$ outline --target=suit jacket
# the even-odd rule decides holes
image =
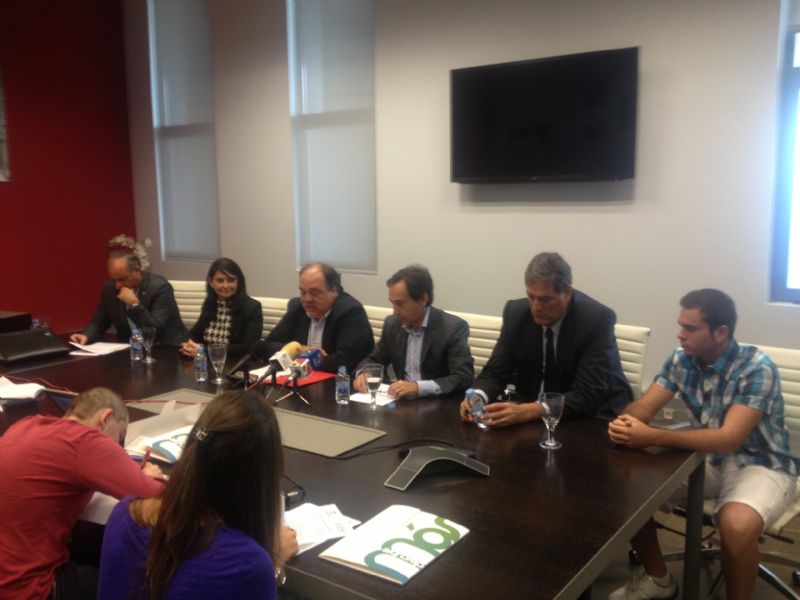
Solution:
[[[558,391],[565,394],[564,418],[572,418],[595,415],[611,418],[620,413],[633,398],[631,389],[623,373],[614,332],[616,317],[614,311],[575,289],[561,324],[556,349]],[[542,378],[543,348],[543,328],[534,323],[527,299],[509,300],[504,309],[501,333],[491,357],[473,386],[484,391],[492,402],[508,382],[514,383],[521,397],[533,400],[538,397]]]
[[[129,318],[137,327],[150,326],[156,327],[156,342],[177,345],[187,340],[187,331],[181,319],[171,284],[162,276],[148,272],[142,272],[142,281],[137,291],[139,306],[129,310],[124,303],[117,299],[117,293],[113,279],[106,281],[102,290],[100,302],[91,321],[82,331],[88,338],[90,343],[97,341],[113,324],[119,337],[126,340],[131,336],[131,330],[128,322]]]
[[[236,310],[231,316],[231,325],[227,352],[228,356],[239,356],[249,351],[252,344],[260,339],[263,331],[263,312],[260,302],[246,295]],[[196,343],[203,343],[205,331],[211,321],[216,320],[217,308],[217,300],[215,295],[208,307],[204,304],[203,309],[198,320],[189,332],[189,338]]]
[[[326,320],[322,338],[322,348],[327,354],[317,370],[336,372],[340,365],[345,365],[351,374],[356,366],[374,347],[373,333],[363,306],[360,302],[345,292],[341,292],[336,299]],[[302,308],[299,298],[295,297],[289,301],[287,312],[265,339],[259,352],[268,356],[279,350],[285,344],[291,341],[295,341],[306,344],[310,323],[310,319]]]
[[[469,327],[466,321],[431,306],[428,324],[423,337],[420,366],[422,380],[434,380],[439,386],[443,395],[464,391],[470,384],[474,376],[474,362],[468,345]],[[376,362],[386,366],[391,364],[398,379],[403,379],[405,373],[406,351],[408,334],[396,316],[391,314],[384,321],[381,338],[372,353],[361,363]]]

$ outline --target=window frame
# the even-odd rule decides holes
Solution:
[[[796,149],[800,143],[797,139],[800,96],[800,65],[794,66],[795,47],[800,44],[800,26],[793,26],[786,30],[781,52],[781,60],[778,129],[777,166],[775,193],[770,287],[770,299],[775,302],[800,303],[800,288],[788,288],[789,247],[791,230],[791,214],[793,206],[793,195],[797,195],[795,210],[800,211],[800,189],[795,192],[793,188],[794,179],[800,188],[800,168],[795,175],[794,165],[800,158],[795,156]]]

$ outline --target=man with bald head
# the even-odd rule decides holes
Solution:
[[[299,277],[300,296],[290,300],[286,314],[259,346],[258,353],[268,356],[280,350],[286,344],[293,341],[303,345],[303,351],[318,348],[322,351],[323,359],[317,370],[336,372],[339,366],[344,365],[351,373],[362,359],[369,354],[374,345],[373,333],[363,305],[343,290],[340,275],[333,267],[324,263],[313,263],[302,268]]]
[[[120,253],[113,253],[109,256],[107,267],[109,278],[104,285],[98,307],[91,321],[82,331],[71,336],[70,340],[81,344],[94,343],[113,325],[118,336],[124,340],[129,339],[133,327],[140,329],[145,326],[155,326],[157,342],[178,345],[188,339],[188,334],[181,319],[171,284],[162,276],[143,271],[138,257],[132,254]]]
[[[161,471],[156,465],[148,464],[141,467],[129,458],[122,446],[128,423],[128,411],[122,399],[114,392],[105,388],[94,388],[83,392],[74,399],[63,418],[40,415],[27,417],[12,425],[0,439],[0,495],[0,600],[24,598],[96,598],[97,569],[71,561],[67,545],[72,529],[96,490],[118,498],[130,495],[153,497],[162,493]]]

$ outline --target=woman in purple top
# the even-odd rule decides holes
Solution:
[[[280,484],[283,466],[280,434],[273,409],[259,393],[236,391],[222,394],[209,403],[192,430],[182,455],[172,471],[163,497],[159,499],[124,499],[113,511],[106,527],[102,549],[98,598],[103,599],[201,599],[234,598],[238,600],[275,598],[277,576],[284,557],[292,556],[297,548],[294,532],[281,527]]]

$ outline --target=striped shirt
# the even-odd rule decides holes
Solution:
[[[749,433],[741,446],[733,452],[737,466],[759,465],[797,475],[800,461],[789,449],[788,434],[784,424],[784,407],[778,370],[770,358],[755,346],[739,344],[732,338],[725,352],[711,365],[703,367],[681,349],[676,349],[663,366],[655,381],[660,386],[679,395],[692,413],[695,427],[712,428],[720,427],[730,406],[736,404],[750,407],[763,413],[759,424]],[[727,455],[723,453],[714,453],[710,458],[711,465],[719,465]]]

